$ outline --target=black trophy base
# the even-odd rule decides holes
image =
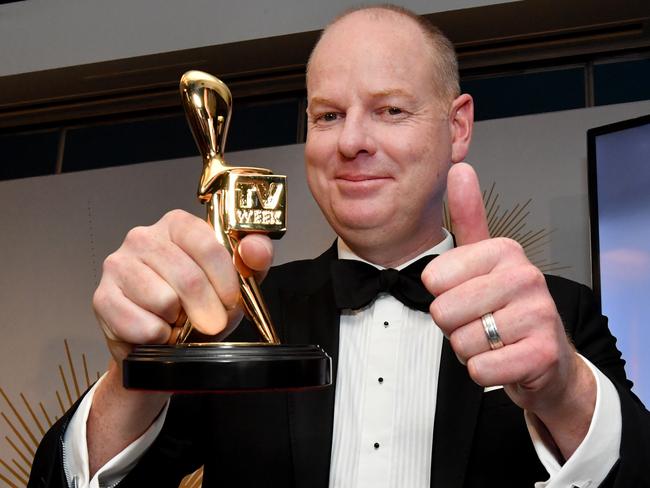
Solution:
[[[320,347],[312,345],[273,345],[262,343],[187,343],[180,345],[145,345],[136,347],[123,362],[123,385],[130,389],[178,392],[221,392],[310,389],[331,385],[331,359]]]

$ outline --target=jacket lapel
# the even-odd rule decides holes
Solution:
[[[287,325],[287,342],[295,344],[316,344],[325,350],[332,359],[332,386],[317,390],[293,392],[288,395],[288,403],[290,430],[296,487],[324,488],[328,487],[332,438],[335,388],[339,337],[339,316],[334,301],[329,273],[329,263],[333,254],[331,250],[314,262],[315,267],[310,270],[309,277],[314,287],[307,286],[300,289],[281,290],[282,301],[284,305],[283,315]],[[335,249],[332,257],[336,257]]]
[[[484,389],[472,381],[467,372],[466,367],[461,364],[456,357],[447,339],[444,339],[442,351],[438,385],[431,470],[431,488],[462,488],[466,469],[471,451],[473,435]]]

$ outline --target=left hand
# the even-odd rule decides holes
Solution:
[[[588,430],[595,401],[595,383],[590,370],[577,355],[567,336],[543,275],[527,258],[521,246],[513,240],[504,238],[490,239],[478,178],[472,168],[464,163],[457,163],[451,169],[448,179],[448,203],[458,247],[441,255],[429,264],[421,276],[425,285],[436,298],[430,308],[431,316],[446,336],[460,361],[467,365],[469,376],[481,386],[503,385],[507,394],[520,407],[536,414],[554,435],[553,426],[580,420],[578,444],[562,446],[553,435],[566,458],[576,448]],[[504,347],[491,350],[480,317],[492,312]],[[577,410],[582,417],[569,419],[578,393],[587,395],[588,402]]]

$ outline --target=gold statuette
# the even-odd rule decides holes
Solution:
[[[169,344],[137,346],[123,363],[123,382],[125,387],[137,389],[192,392],[207,391],[276,390],[326,387],[331,383],[331,358],[317,345],[281,344],[259,287],[252,272],[239,257],[238,246],[241,239],[248,233],[262,233],[278,239],[286,232],[286,177],[265,168],[230,166],[225,163],[224,151],[232,107],[232,96],[225,84],[211,75],[197,71],[191,71],[184,74],[180,82],[181,99],[192,131],[202,156],[202,168],[197,195],[199,200],[206,206],[208,223],[212,226],[216,238],[230,253],[239,276],[242,303],[247,316],[260,332],[262,343],[197,343],[187,342],[193,327],[184,311],[173,325]]]
[[[203,164],[197,195],[199,200],[206,205],[208,221],[214,229],[216,238],[233,255],[238,272],[243,304],[248,317],[255,324],[264,340],[277,345],[279,341],[265,303],[251,270],[238,258],[237,249],[239,241],[245,234],[253,232],[266,234],[273,238],[280,238],[286,232],[286,176],[274,175],[271,170],[262,168],[227,166],[224,160],[225,143],[232,109],[232,97],[230,91],[222,81],[206,73],[198,71],[189,71],[182,76],[180,83],[181,98],[189,123],[202,156]],[[172,340],[180,344],[186,340],[192,328],[187,318],[180,332],[171,334]]]

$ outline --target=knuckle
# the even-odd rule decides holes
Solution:
[[[179,279],[179,288],[183,296],[199,296],[204,290],[206,286],[206,278],[203,272],[198,269],[191,269],[185,271]]]
[[[199,255],[208,258],[213,259],[217,262],[232,262],[232,258],[224,246],[219,243],[216,239],[211,237],[209,238],[199,238],[195,240],[196,251]]]
[[[543,365],[545,370],[553,369],[558,364],[559,360],[559,350],[555,341],[549,338],[550,339],[545,340],[538,346],[537,351],[538,361],[540,365]]]
[[[507,253],[523,253],[523,249],[521,245],[515,240],[511,238],[503,237],[498,238],[499,245],[501,248],[502,252]]]
[[[546,302],[543,293],[546,288],[545,279],[543,273],[535,266],[531,264],[522,264],[522,265],[511,267],[504,271],[504,280],[508,285],[512,292],[519,296],[524,296],[530,298],[535,297],[536,302]]]
[[[187,221],[191,214],[183,210],[179,209],[174,209],[165,213],[159,222],[183,222]]]
[[[523,266],[519,266],[516,271],[518,277],[522,285],[530,288],[535,289],[539,288],[545,281],[543,275],[539,269],[533,265],[525,265]]]
[[[104,275],[112,275],[117,274],[122,267],[121,262],[121,255],[118,251],[107,256],[104,261],[102,265],[102,270]]]
[[[556,324],[561,323],[558,319],[558,317],[556,309],[555,304],[552,299],[548,298],[550,299],[540,301],[535,312],[537,316],[541,322],[550,324],[555,328]],[[563,334],[564,332],[563,327],[561,327]]]
[[[133,228],[129,230],[125,237],[124,242],[124,246],[128,248],[141,249],[150,247],[152,239],[152,231],[151,227],[139,226]]]
[[[227,310],[232,310],[236,308],[239,303],[240,294],[240,290],[239,283],[235,280],[229,280],[222,288],[220,295],[220,297],[224,306]]]
[[[143,343],[150,344],[160,343],[164,341],[169,330],[165,330],[161,327],[157,326],[157,324],[147,324],[141,328],[140,332]]]
[[[186,211],[179,209],[175,209],[167,212],[153,227],[159,227],[167,233],[173,238],[182,234],[195,236],[196,230],[206,232],[206,230],[211,232],[212,230],[206,221]],[[203,240],[206,236],[200,235],[193,240],[198,241]]]
[[[530,281],[537,287],[541,287],[546,288],[546,280],[541,270],[532,264],[531,264],[527,266],[530,277]]]
[[[512,259],[513,256],[526,256],[522,247],[518,242],[513,239],[505,237],[498,237],[491,240],[495,243],[494,244],[493,251],[498,259],[503,259],[508,258]]]
[[[175,293],[170,293],[166,296],[161,296],[157,314],[164,320],[168,323],[172,323],[177,320],[181,312],[180,307],[180,301]]]
[[[107,292],[105,287],[100,283],[100,285],[95,291],[92,298],[92,305],[95,312],[99,315],[103,315],[103,311],[108,309],[111,307],[112,301],[110,293]]]

